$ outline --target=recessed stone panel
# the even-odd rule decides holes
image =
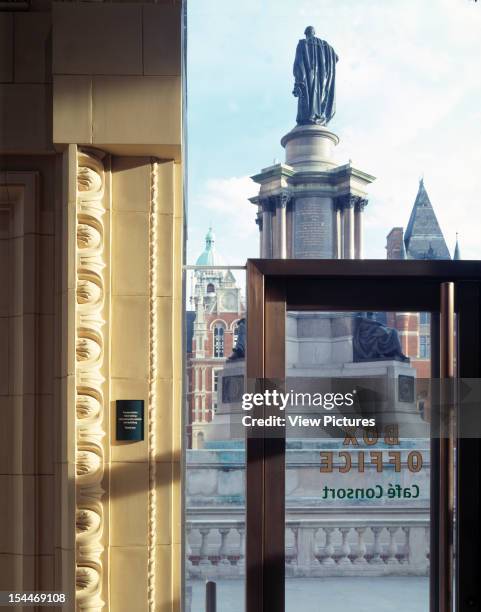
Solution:
[[[293,238],[292,251],[295,258],[333,258],[333,208],[332,199],[323,197],[310,196],[308,197],[296,198],[293,217]]]

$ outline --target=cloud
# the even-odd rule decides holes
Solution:
[[[197,253],[210,219],[217,230],[219,250],[232,262],[242,263],[246,256],[258,255],[258,238],[254,207],[246,200],[258,191],[246,175],[256,173],[279,155],[279,139],[294,123],[295,103],[291,95],[292,64],[295,45],[307,24],[314,24],[319,35],[333,44],[340,57],[337,86],[337,113],[330,127],[341,136],[338,157],[341,163],[351,158],[355,166],[378,177],[370,188],[370,201],[365,213],[366,256],[384,258],[385,236],[393,225],[406,225],[422,174],[451,252],[457,230],[460,234],[463,257],[481,258],[481,195],[481,130],[479,62],[481,55],[481,4],[464,0],[287,0],[244,0],[241,10],[233,0],[192,0],[189,4],[189,118],[190,235]]]
[[[204,236],[208,226],[212,226],[216,235],[216,250],[227,263],[236,264],[244,263],[248,257],[256,256],[258,248],[258,230],[255,223],[257,208],[247,200],[257,193],[256,186],[248,176],[242,177],[213,178],[206,181],[200,195],[192,199],[191,205],[196,211],[196,218],[203,219],[205,226],[201,231]],[[193,235],[189,251],[195,259],[204,247],[199,244],[200,235]]]

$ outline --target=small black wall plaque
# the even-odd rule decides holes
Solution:
[[[116,439],[119,441],[144,441],[144,400],[116,400]]]

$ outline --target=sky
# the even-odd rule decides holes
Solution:
[[[369,203],[365,211],[364,258],[385,258],[386,236],[393,226],[406,226],[422,176],[451,253],[459,231],[462,259],[481,259],[481,2],[463,0],[242,0],[188,0],[187,43],[188,247],[188,263],[193,263],[203,249],[206,230],[212,224],[216,237],[216,250],[226,264],[244,264],[248,257],[258,257],[259,241],[255,218],[256,208],[247,199],[257,194],[257,185],[249,178],[263,168],[285,159],[279,139],[294,127],[297,101],[292,95],[294,50],[307,25],[314,25],[317,35],[332,44],[340,59],[337,66],[336,115],[328,126],[341,138],[335,154],[340,164],[351,159],[354,166],[378,178],[369,188]]]

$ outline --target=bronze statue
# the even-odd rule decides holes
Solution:
[[[316,37],[314,28],[310,26],[304,31],[306,38],[298,42],[293,70],[295,79],[293,94],[298,100],[297,125],[311,124],[327,125],[335,113],[335,88],[336,66],[338,57],[333,48],[325,41]]]
[[[367,313],[367,317],[360,316],[356,317],[355,321],[353,339],[353,354],[355,362],[377,360],[396,360],[405,362],[410,360],[407,356],[403,354],[397,330],[389,327],[375,320],[372,313]]]
[[[245,357],[246,343],[246,322],[245,317],[238,321],[237,330],[237,338],[235,346],[231,355],[229,356],[228,361],[234,361],[246,358]]]

